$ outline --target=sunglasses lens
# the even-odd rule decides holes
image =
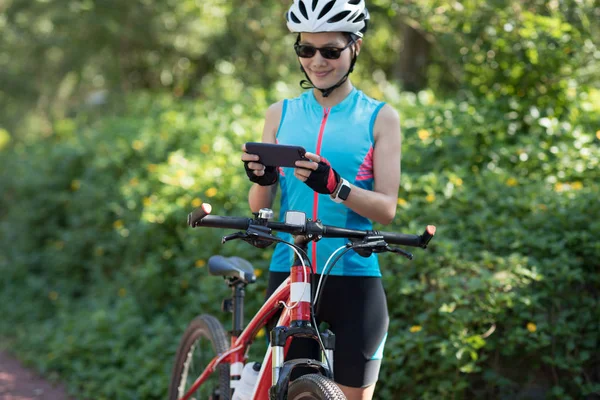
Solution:
[[[340,53],[341,53],[340,49],[334,48],[322,48],[324,49],[320,49],[320,52],[323,57],[327,59],[337,59],[340,57]]]
[[[313,57],[316,53],[317,49],[315,47],[311,46],[301,45],[297,45],[296,47],[295,45],[296,54],[300,57],[305,58],[309,58]]]
[[[294,47],[297,55],[302,58],[311,58],[316,55],[317,49],[324,59],[338,59],[343,51],[353,43],[349,43],[348,45],[343,48],[327,47],[322,48],[318,49],[313,46],[296,44]]]

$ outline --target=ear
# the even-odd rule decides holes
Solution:
[[[357,56],[359,55],[363,40],[361,39],[363,38],[358,38],[355,42],[354,47],[355,55]]]

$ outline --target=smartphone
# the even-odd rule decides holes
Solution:
[[[259,155],[259,162],[266,166],[289,167],[295,167],[295,161],[308,160],[305,156],[306,151],[302,146],[276,144],[257,142],[247,142],[245,145],[247,153]]]

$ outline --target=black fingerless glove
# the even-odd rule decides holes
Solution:
[[[272,166],[265,166],[264,175],[262,176],[258,176],[254,174],[254,170],[250,169],[248,165],[249,161],[244,161],[244,165],[246,173],[250,181],[258,184],[261,186],[269,186],[275,184],[278,180],[278,172],[276,167]]]
[[[340,175],[333,169],[328,161],[322,156],[321,160],[318,164],[318,168],[316,170],[312,171],[305,183],[316,192],[323,194],[330,194],[334,193],[340,181]]]

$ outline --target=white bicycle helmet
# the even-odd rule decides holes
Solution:
[[[312,33],[321,32],[347,32],[362,37],[367,27],[367,22],[369,18],[369,14],[366,8],[364,0],[295,0],[286,15],[288,29],[292,32],[308,32]]]

